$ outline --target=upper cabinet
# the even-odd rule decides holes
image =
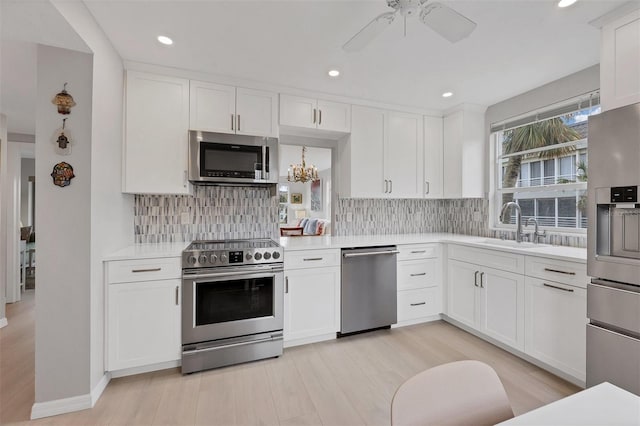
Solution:
[[[484,109],[474,106],[465,106],[444,117],[443,140],[443,193],[445,198],[476,198],[484,196],[485,162],[484,136],[485,132],[484,117]]]
[[[189,81],[185,79],[155,75],[141,72],[127,71],[125,91],[125,134],[123,154],[123,192],[130,193],[183,194],[189,193],[189,184],[187,180],[187,166],[189,111]]]
[[[421,115],[403,113],[359,106],[352,106],[352,128],[350,140],[346,147],[348,151],[342,159],[343,195],[358,198],[421,198],[423,194],[423,119]]]
[[[190,112],[189,129],[194,130],[255,136],[278,137],[277,116],[277,94],[270,92],[198,81],[190,81]]]
[[[313,129],[319,129],[332,132],[349,133],[351,130],[351,105],[335,102],[282,94],[280,97],[280,125],[300,128]]]
[[[442,117],[436,117],[424,116],[424,197],[434,199],[443,198],[443,121]]]
[[[604,111],[635,103],[640,102],[640,10],[636,10],[603,25],[601,37],[601,61],[600,68],[601,102],[602,110]]]

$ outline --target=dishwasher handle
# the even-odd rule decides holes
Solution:
[[[352,253],[343,253],[343,257],[346,258],[359,257],[368,256],[381,255],[385,255],[398,254],[400,250],[388,250],[386,251],[374,251],[370,252]]]

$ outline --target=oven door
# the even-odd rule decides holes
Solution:
[[[283,270],[282,265],[257,265],[249,267],[227,267],[223,269],[184,271],[183,277],[182,344],[188,344],[249,335],[279,330],[283,330],[283,305],[284,301]]]

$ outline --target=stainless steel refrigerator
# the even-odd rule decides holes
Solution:
[[[586,383],[588,387],[607,381],[636,394],[640,395],[640,203],[638,197],[640,190],[640,103],[604,112],[589,118],[588,171],[588,251],[587,272],[592,279],[587,290],[587,360]]]

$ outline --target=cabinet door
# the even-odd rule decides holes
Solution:
[[[443,198],[443,119],[440,117],[432,117],[424,116],[424,197],[438,199]]]
[[[480,304],[479,327],[481,331],[490,336],[519,350],[524,350],[524,276],[517,274],[483,267],[479,278],[480,290],[479,295],[481,299]]]
[[[203,131],[225,133],[235,133],[236,124],[235,111],[235,107],[236,91],[235,87],[206,82],[190,81],[190,129]]]
[[[351,131],[351,105],[342,103],[319,100],[318,99],[317,104],[318,111],[317,124],[318,129],[348,133]]]
[[[107,370],[110,371],[170,361],[179,360],[181,356],[180,309],[180,279],[168,280],[125,283],[108,285],[107,330]]]
[[[352,131],[350,141],[350,167],[348,167],[348,178],[350,182],[350,196],[356,198],[381,198],[387,196],[385,187],[384,168],[384,145],[386,138],[386,115],[385,111],[373,108],[352,106]]]
[[[463,323],[472,327],[476,328],[476,321],[475,317],[476,309],[476,294],[478,287],[476,285],[476,274],[479,270],[478,266],[454,260],[448,260],[448,316]]]
[[[530,355],[579,379],[585,380],[586,362],[586,290],[578,287],[527,277],[525,289],[526,293],[526,312],[525,352]]]
[[[340,297],[340,267],[327,267],[285,271],[285,313],[284,336],[285,341],[323,335],[338,332],[340,325],[339,315]]]
[[[271,92],[242,88],[237,88],[236,97],[236,133],[246,135],[272,137],[278,137],[277,116],[277,94]]]
[[[315,99],[301,97],[289,95],[280,95],[280,125],[308,128],[316,128],[317,118],[318,118],[317,107],[317,103]]]
[[[419,115],[396,112],[390,112],[388,122],[388,137],[385,147],[385,177],[390,180],[389,196],[393,198],[423,198],[423,148],[423,118]]]
[[[125,108],[126,112],[125,129],[123,192],[133,193],[180,194],[189,193],[187,174],[188,131],[189,121],[189,80],[131,71],[127,71],[126,79]]]

